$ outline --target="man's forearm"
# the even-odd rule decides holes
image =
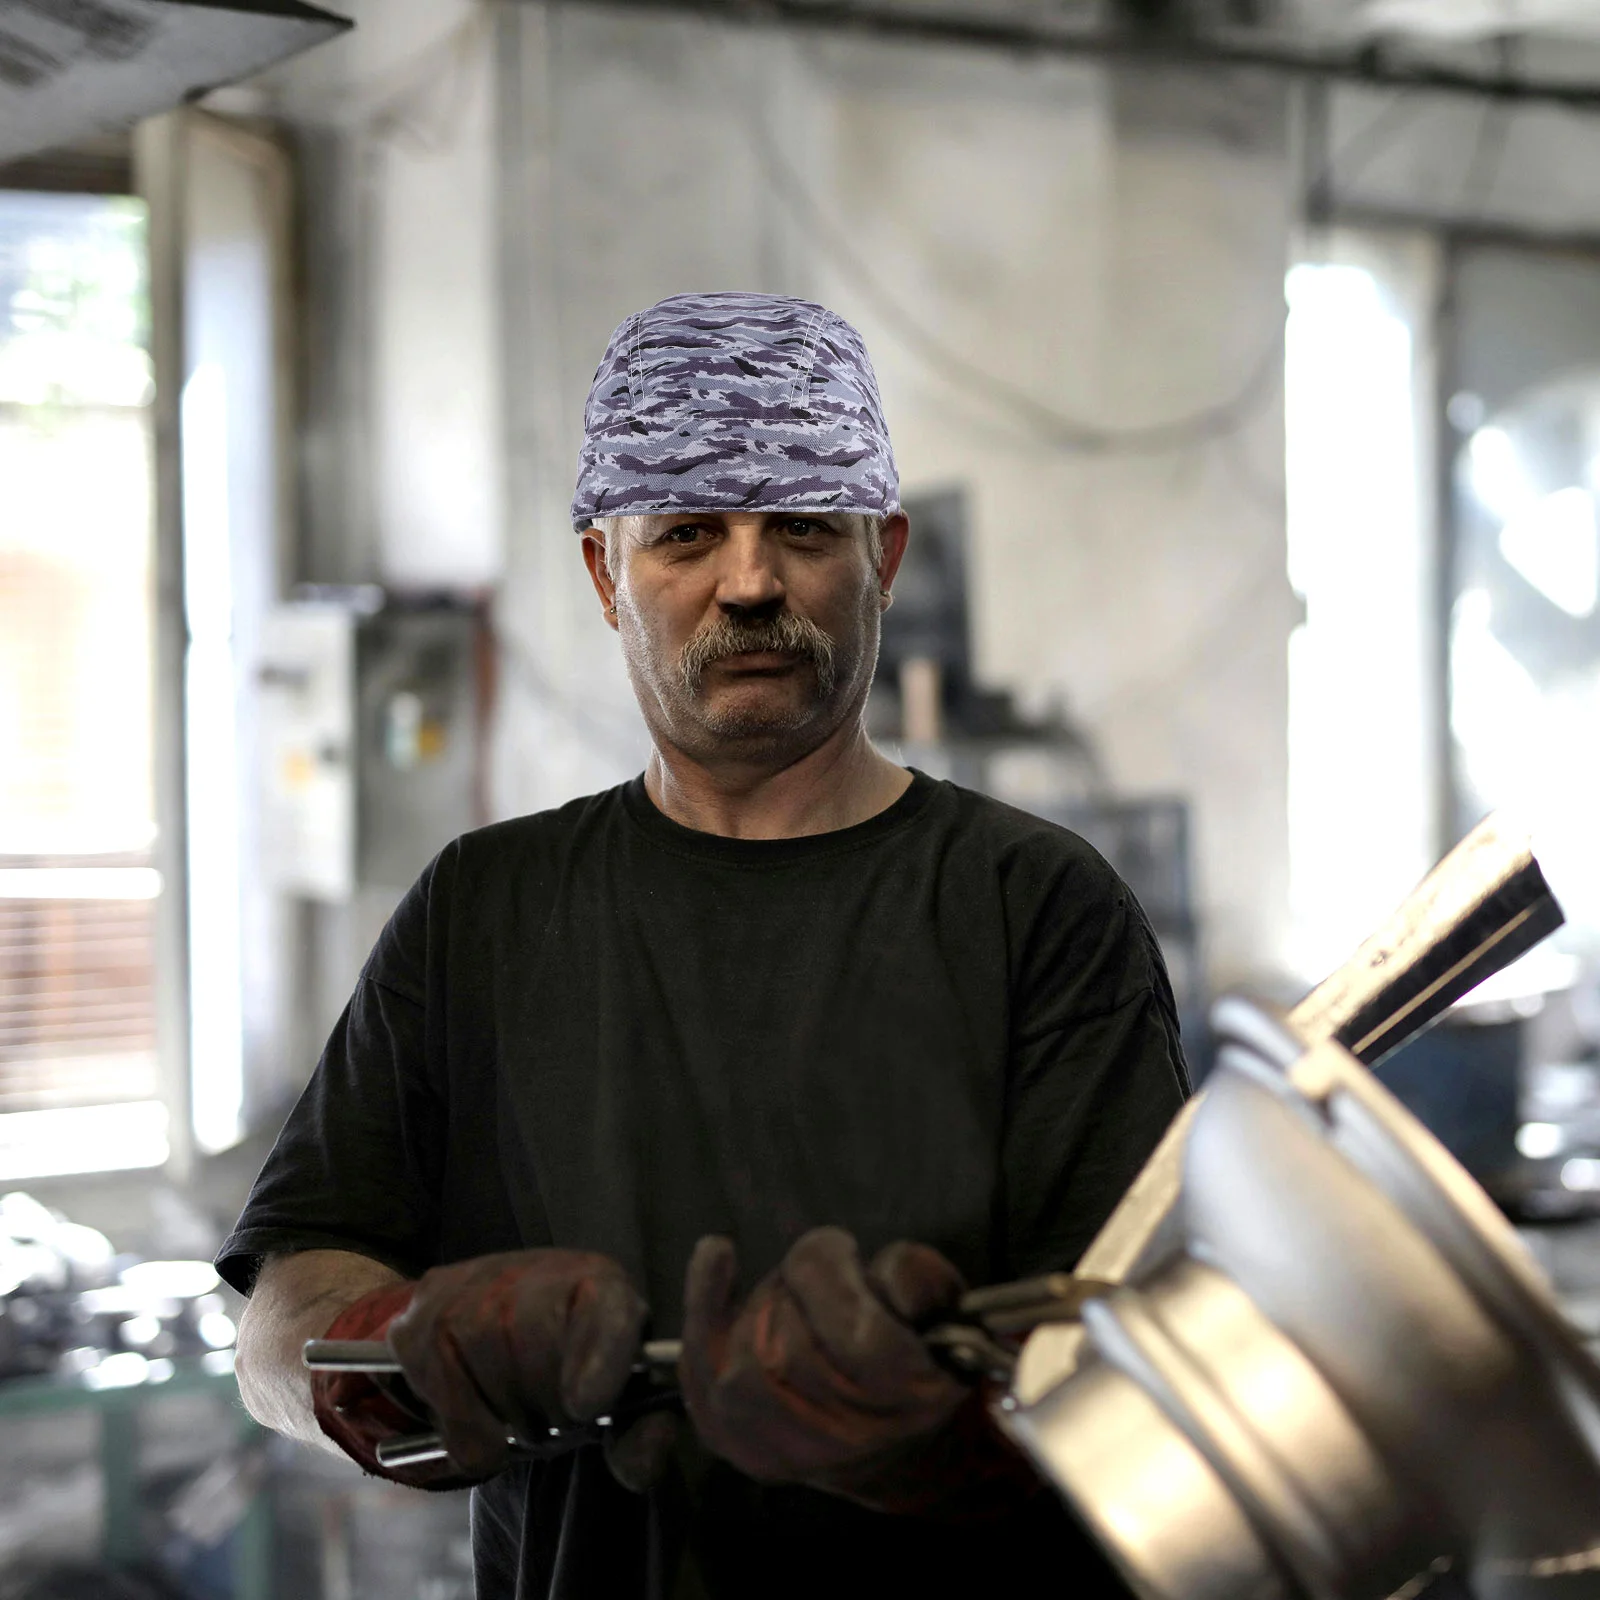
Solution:
[[[313,1411],[310,1375],[302,1365],[301,1350],[306,1340],[320,1337],[347,1306],[374,1290],[402,1281],[402,1275],[368,1257],[345,1251],[317,1250],[268,1257],[262,1268],[240,1326],[235,1370],[242,1398],[253,1418],[283,1435],[336,1452],[339,1448],[324,1436]]]

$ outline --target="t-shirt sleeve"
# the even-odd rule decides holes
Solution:
[[[1114,1208],[1190,1092],[1171,988],[1154,934],[1131,892],[1102,860],[1086,850],[1084,858],[1059,873],[1035,906],[1020,936],[1003,1159],[1008,1270],[1019,1277],[1072,1267]]]
[[[426,1005],[430,903],[438,889],[436,861],[401,902],[372,952],[307,1087],[287,1120],[216,1263],[221,1276],[243,1292],[250,1292],[264,1258],[272,1253],[324,1248],[357,1252],[413,1277],[430,1266],[438,1234],[438,1197],[446,1127],[446,1095],[428,1071]]]

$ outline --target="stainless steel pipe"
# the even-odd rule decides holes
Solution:
[[[1279,1076],[1269,1062],[1272,1019],[1261,1017],[1253,1063],[1238,1054],[1219,1070],[1187,1133],[1175,1217],[1177,1243],[1125,1286],[1084,1306],[1081,1348],[1066,1376],[1047,1382],[1025,1346],[1015,1389],[996,1408],[1003,1425],[1071,1502],[1145,1600],[1386,1600],[1449,1566],[1464,1574],[1478,1600],[1600,1596],[1600,1369],[1560,1311],[1546,1281],[1486,1195],[1350,1052],[1332,1039],[1304,1052]]]

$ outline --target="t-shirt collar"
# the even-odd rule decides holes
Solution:
[[[649,797],[642,774],[622,786],[621,795],[626,813],[653,843],[673,851],[709,861],[750,865],[773,865],[816,858],[871,845],[904,827],[918,816],[938,789],[938,782],[914,767],[910,786],[889,807],[864,821],[842,829],[790,838],[762,839],[733,838],[689,828],[665,816]]]

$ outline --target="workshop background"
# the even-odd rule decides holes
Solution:
[[[1204,1071],[1208,1001],[1233,987],[1288,1000],[1332,969],[1481,814],[1511,804],[1531,821],[1569,926],[1389,1063],[1386,1077],[1519,1222],[1583,1325],[1600,1334],[1600,933],[1600,6],[1579,0],[963,0],[935,11],[894,0],[685,0],[345,0],[354,29],[122,132],[109,112],[159,109],[120,84],[210,7],[132,0],[60,8],[0,0],[0,675],[0,1596],[444,1600],[470,1594],[463,1497],[411,1495],[261,1434],[240,1410],[230,1368],[237,1300],[206,1267],[390,909],[429,856],[458,831],[617,783],[640,769],[647,742],[566,516],[585,391],[610,329],[629,312],[679,290],[741,288],[818,298],[859,326],[876,362],[915,532],[870,713],[877,736],[905,759],[1079,828],[1121,868],[1156,921],[1180,992],[1190,1059]],[[24,111],[60,115],[80,66],[89,114],[36,149]]]

